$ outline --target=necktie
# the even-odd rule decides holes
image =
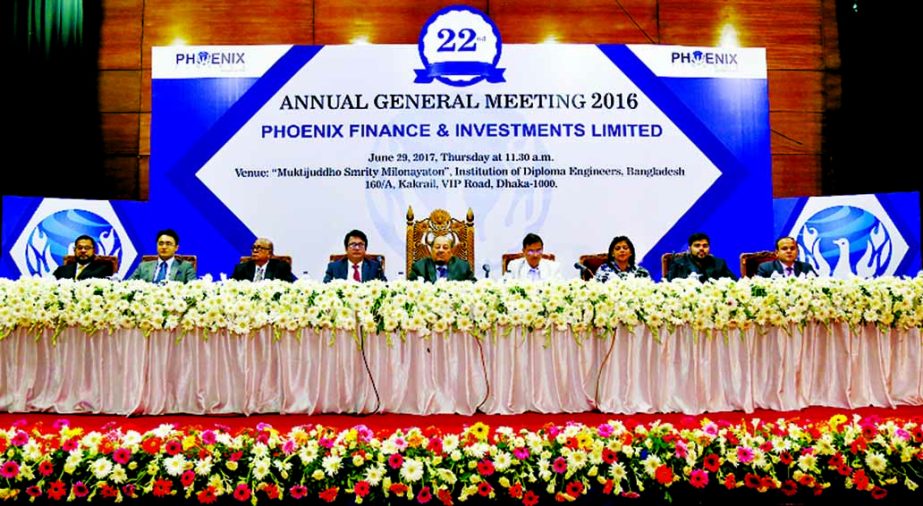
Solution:
[[[529,272],[529,279],[533,281],[538,281],[540,278],[540,274],[538,269],[536,268],[531,268]]]
[[[354,264],[352,265],[353,269],[353,280],[358,281],[356,282],[361,282],[361,275],[359,271],[359,266],[358,264]]]
[[[160,262],[157,272],[155,276],[154,281],[156,283],[163,281],[166,277],[167,267],[167,262]]]
[[[82,272],[86,266],[87,265],[78,264],[75,270],[75,275],[74,279],[77,280]]]
[[[443,279],[447,278],[447,270],[446,266],[440,265],[441,266],[437,266],[437,270],[438,276],[436,277]]]
[[[260,281],[264,279],[264,274],[265,266],[258,266],[256,269],[254,278],[254,282],[256,282]]]
[[[793,267],[791,266],[787,267],[786,268],[786,276],[789,277],[793,276]]]

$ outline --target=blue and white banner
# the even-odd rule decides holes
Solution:
[[[774,203],[776,237],[789,236],[795,238],[799,246],[799,259],[812,264],[819,275],[846,278],[854,276],[873,277],[888,275],[903,276],[915,276],[921,269],[919,194],[915,192],[899,193],[777,199]]]
[[[714,253],[729,258],[771,243],[772,210],[765,50],[660,46],[546,44],[505,45],[491,20],[472,8],[449,7],[435,14],[422,29],[419,45],[157,47],[153,49],[150,199],[147,203],[111,203],[127,236],[119,239],[139,253],[154,253],[155,232],[170,227],[180,232],[180,252],[199,256],[199,274],[229,272],[258,235],[274,240],[277,253],[292,255],[296,272],[320,278],[329,254],[343,251],[343,234],[356,227],[370,235],[369,251],[385,255],[389,279],[404,275],[405,215],[409,205],[420,218],[441,207],[460,219],[472,207],[475,216],[477,265],[490,264],[497,273],[502,253],[521,250],[521,238],[530,231],[543,236],[545,248],[568,266],[583,254],[604,252],[614,235],[628,235],[635,243],[641,263],[657,275],[663,252],[685,249],[687,235],[701,230],[711,235]],[[25,214],[4,213],[4,233],[15,261],[0,264],[1,275],[42,274],[22,258],[35,224],[47,219],[38,199],[3,204]],[[125,268],[137,261],[123,258]]]

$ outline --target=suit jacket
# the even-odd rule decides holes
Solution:
[[[519,258],[509,262],[504,279],[516,279],[531,280],[530,274],[531,268],[525,258]],[[540,260],[538,268],[539,281],[556,280],[561,280],[562,276],[560,270],[560,265],[555,261],[544,258]]]
[[[276,259],[269,259],[265,267],[264,279],[273,280],[280,280],[290,282],[297,280],[291,270],[291,265],[287,262]],[[255,261],[251,260],[250,261],[242,262],[235,266],[231,279],[242,281],[252,281],[254,277],[256,269]]]
[[[777,260],[760,263],[755,274],[761,277],[771,277],[776,273],[780,276],[784,276],[784,270],[785,268],[781,261]],[[793,264],[793,271],[795,276],[806,275],[810,275],[817,276],[816,272],[810,264],[796,260]]]
[[[183,262],[175,258],[166,278],[171,281],[187,282],[196,279],[196,270],[190,262]],[[132,280],[140,280],[152,282],[156,274],[159,260],[142,262],[136,269],[127,279]]]
[[[447,280],[458,281],[476,281],[474,274],[468,262],[453,255],[447,263]],[[437,279],[437,273],[436,266],[432,258],[427,257],[416,261],[412,266],[409,280],[422,279],[427,282],[435,282]]]
[[[730,270],[724,260],[710,255],[703,259],[701,267],[694,262],[691,255],[687,253],[674,259],[667,274],[667,280],[688,278],[692,273],[696,273],[699,280],[704,282],[710,279],[729,278],[737,280],[735,275]]]
[[[324,277],[323,282],[327,283],[335,279],[351,279],[353,274],[352,268],[348,259],[346,258],[329,263]],[[382,264],[378,261],[373,259],[365,259],[362,264],[362,273],[361,271],[362,282],[365,282],[374,280],[387,281],[384,273]]]
[[[95,278],[107,278],[113,275],[113,268],[112,263],[93,258],[90,262],[81,272],[77,279],[80,280]],[[71,264],[61,265],[53,272],[53,276],[58,279],[74,279],[78,264],[76,262]]]

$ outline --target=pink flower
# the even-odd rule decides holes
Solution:
[[[81,481],[79,481],[73,485],[72,490],[73,494],[77,497],[83,497],[89,494],[89,490],[85,484]]]
[[[130,450],[123,447],[121,447],[116,449],[113,453],[113,459],[116,463],[124,465],[130,461],[132,454]]]
[[[397,448],[402,451],[406,449],[408,445],[407,441],[404,438],[400,437],[396,437],[398,438],[394,438],[394,442]]]
[[[679,458],[685,458],[688,453],[688,449],[686,445],[683,441],[677,441],[675,449],[675,455]]]
[[[403,457],[399,454],[395,453],[390,456],[388,460],[389,466],[393,469],[398,469],[402,466],[403,462]]]
[[[562,474],[567,471],[567,466],[566,461],[563,457],[559,457],[553,461],[552,467],[553,471],[557,473]]]
[[[203,443],[207,445],[212,445],[216,443],[217,437],[214,431],[210,430],[206,430],[201,433],[200,437]]]
[[[600,437],[607,438],[613,434],[614,430],[612,426],[607,423],[603,423],[605,424],[601,424],[597,427],[597,431]]]
[[[524,447],[520,447],[513,449],[513,454],[516,458],[520,460],[524,460],[529,458],[530,454],[528,449]]]
[[[307,488],[303,485],[296,485],[291,487],[289,491],[290,494],[293,499],[300,499],[306,496],[308,492]]]
[[[17,431],[14,437],[10,441],[11,445],[19,447],[23,446],[29,442],[29,438],[27,433],[22,431]]]
[[[53,422],[52,426],[55,430],[59,430],[63,427],[69,426],[70,424],[69,420],[65,419],[61,418],[63,419],[58,419]]]
[[[241,502],[249,500],[251,496],[251,490],[245,482],[238,484],[233,493],[233,498]]]
[[[740,446],[737,449],[737,455],[739,462],[746,464],[751,462],[754,458],[753,450],[748,447]]]
[[[329,449],[333,447],[334,445],[334,440],[329,438],[323,437],[322,437],[318,440],[318,444],[323,447]]]
[[[0,476],[7,479],[12,479],[18,476],[20,469],[19,463],[12,461],[6,461],[0,468]]]
[[[700,469],[696,469],[691,472],[690,477],[690,485],[696,488],[704,488],[708,484],[709,480],[708,476],[708,472]]]
[[[290,455],[294,452],[295,448],[295,444],[294,440],[290,439],[283,444],[282,450],[286,455]]]

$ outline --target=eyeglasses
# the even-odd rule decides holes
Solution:
[[[253,252],[260,251],[270,251],[270,248],[264,246],[254,245],[253,247],[252,245],[251,251],[255,251]]]
[[[525,253],[531,255],[539,255],[543,253],[543,249],[528,249],[530,250],[526,250]]]
[[[159,246],[175,246],[176,244],[175,242],[169,241],[160,241],[156,244]]]
[[[365,243],[359,242],[352,242],[348,243],[348,248],[353,249],[362,249],[366,247]]]

